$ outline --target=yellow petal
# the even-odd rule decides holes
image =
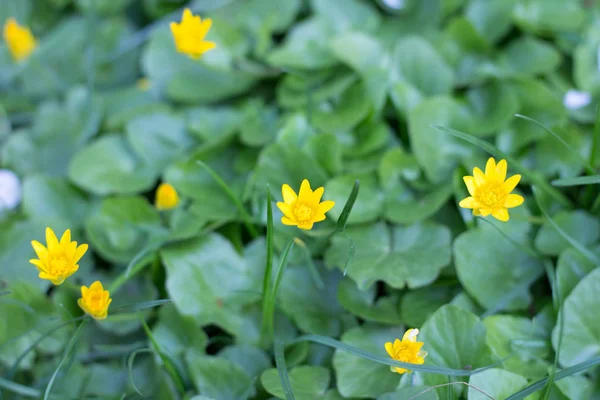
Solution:
[[[384,345],[387,352],[390,356],[391,357],[393,358],[394,354],[393,349],[393,344],[390,342],[386,342],[385,345]]]
[[[30,259],[29,262],[37,267],[37,269],[41,272],[45,272],[47,269],[46,264],[40,260],[36,259]]]
[[[480,186],[484,184],[486,182],[486,178],[484,174],[479,168],[475,167],[473,170],[473,175],[475,182],[476,186]]]
[[[297,200],[297,196],[295,191],[287,184],[283,184],[285,185],[282,185],[282,196],[285,204],[290,204]]]
[[[313,222],[307,222],[303,224],[298,224],[298,228],[305,230],[311,230],[314,224]]]
[[[459,206],[463,208],[474,209],[472,208],[477,208],[480,206],[478,202],[472,197],[467,197],[459,202]]]
[[[185,8],[182,14],[181,22],[184,23],[189,23],[189,22],[193,21],[194,17],[190,9],[189,8]]]
[[[174,36],[178,36],[179,32],[179,25],[177,23],[173,22],[170,23],[170,28],[173,35]]]
[[[518,184],[521,178],[521,175],[517,174],[509,178],[502,184],[501,189],[503,191],[506,193],[510,193]]]
[[[490,157],[487,162],[486,165],[485,170],[485,174],[488,179],[495,179],[496,173],[495,175],[496,169],[496,163],[494,158]]]
[[[290,205],[282,202],[277,202],[276,204],[280,211],[287,217],[291,219],[293,219],[293,214]]]
[[[509,194],[506,199],[505,202],[504,207],[509,208],[511,208],[516,207],[520,205],[524,202],[524,198],[521,196],[517,194]]]
[[[293,220],[284,216],[281,220],[282,224],[290,226],[296,226],[297,224],[298,223]]]
[[[46,230],[46,241],[48,248],[49,251],[51,252],[58,247],[59,243],[57,238],[53,230],[49,227],[47,227]]]
[[[470,176],[464,176],[463,178],[463,182],[464,181],[468,191],[471,196],[474,196],[475,191],[476,187],[474,179],[474,177]]]
[[[201,23],[198,32],[198,36],[202,39],[205,37],[212,25],[212,19],[208,18],[205,18]]]
[[[67,229],[63,234],[60,240],[60,246],[65,247],[71,242],[71,234],[70,229]]]
[[[77,263],[86,252],[88,249],[88,245],[86,244],[82,244],[76,248],[72,261],[73,263]]]
[[[509,220],[509,214],[507,209],[505,208],[500,208],[498,209],[494,209],[492,212],[492,216],[501,221],[505,222]]]
[[[490,208],[478,208],[480,215],[485,217],[486,216],[490,215],[492,213],[492,209]]]
[[[102,283],[100,281],[96,281],[90,286],[90,290],[93,291],[102,291],[103,289]]]
[[[58,276],[60,277],[56,277],[52,279],[51,278],[51,282],[55,285],[60,285],[64,282],[65,278],[66,277]]]
[[[302,182],[298,196],[299,200],[304,203],[309,203],[311,199],[313,193],[311,189],[309,181],[305,178]]]
[[[403,374],[410,371],[407,371],[409,370],[403,368],[397,367],[395,367],[395,372],[400,373],[398,374]]]
[[[473,215],[476,216],[480,216],[482,215],[479,208],[474,208],[473,211]]]
[[[30,242],[36,254],[40,260],[45,260],[48,256],[48,249],[40,243],[34,240],[34,241]]]
[[[419,330],[417,329],[408,329],[403,336],[402,341],[405,341],[416,342],[417,334],[418,336]]]
[[[316,205],[317,203],[318,205],[320,201],[324,192],[324,187],[318,187],[313,193],[312,203]]]
[[[324,201],[320,203],[317,208],[317,214],[323,214],[327,212],[333,208],[335,206],[335,202],[333,201]]]
[[[501,182],[505,180],[507,171],[507,164],[506,160],[502,159],[496,166],[496,179]]]
[[[215,48],[216,48],[216,43],[209,41],[202,41],[202,42],[198,44],[198,46],[197,50],[199,54],[199,55]]]
[[[326,219],[326,218],[325,214],[320,214],[318,213],[312,218],[312,222],[320,222]]]

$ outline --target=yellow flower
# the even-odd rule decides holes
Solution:
[[[178,205],[179,201],[178,195],[174,187],[167,183],[161,183],[157,189],[156,193],[155,204],[157,209],[162,210],[166,210],[174,208]]]
[[[491,215],[501,221],[509,221],[509,214],[507,209],[519,206],[524,202],[524,198],[517,194],[510,193],[517,185],[521,179],[521,175],[514,175],[506,180],[507,166],[507,161],[501,160],[497,165],[494,158],[489,158],[486,165],[485,174],[476,166],[473,170],[473,176],[465,176],[463,179],[471,196],[464,199],[459,203],[459,207],[473,209],[473,215],[478,216],[486,216]]]
[[[204,53],[216,47],[215,42],[205,41],[204,39],[212,24],[211,18],[205,18],[202,22],[200,16],[194,16],[187,7],[183,12],[182,19],[180,23],[171,22],[170,27],[175,42],[176,48],[178,52],[186,54],[192,58],[197,59]]]
[[[427,352],[421,349],[424,343],[416,341],[419,333],[419,329],[409,329],[404,333],[402,340],[396,339],[394,343],[390,342],[385,343],[385,349],[392,359],[403,362],[415,364],[424,364],[424,359],[427,355]],[[412,371],[404,368],[403,368],[391,366],[389,370],[402,374],[406,372],[410,373]]]
[[[39,271],[39,278],[49,280],[56,285],[60,285],[67,278],[77,271],[79,267],[77,263],[86,252],[88,248],[87,243],[77,246],[77,242],[71,241],[71,234],[68,228],[64,233],[59,242],[55,234],[51,228],[46,227],[46,237],[47,247],[34,240],[31,244],[39,259],[32,259],[28,261],[36,266]]]
[[[284,202],[277,202],[278,208],[282,211],[284,215],[281,220],[284,225],[298,226],[298,228],[308,230],[312,229],[314,223],[322,221],[326,218],[325,213],[334,207],[335,201],[320,201],[324,191],[324,187],[320,187],[313,192],[311,189],[309,181],[304,179],[301,185],[298,196],[295,192],[289,185],[285,184],[282,187],[282,195]]]
[[[14,18],[10,18],[4,23],[3,36],[5,41],[13,58],[17,61],[27,58],[33,51],[37,45],[35,38],[27,27],[20,26]]]
[[[109,306],[112,301],[109,291],[105,290],[104,289],[100,281],[95,281],[90,287],[82,286],[81,289],[82,297],[78,300],[78,304],[81,309],[95,319],[100,320],[105,319],[108,314],[108,310]]]

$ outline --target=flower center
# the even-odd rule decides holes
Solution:
[[[502,206],[504,202],[504,194],[500,190],[500,186],[492,187],[487,186],[483,186],[478,189],[476,195],[476,199],[481,203],[487,207],[492,208],[496,208]]]
[[[61,255],[59,256],[51,257],[48,263],[49,274],[56,276],[64,276],[67,271],[67,267],[68,263],[65,257]]]
[[[411,362],[415,357],[414,351],[408,346],[402,345],[401,346],[397,348],[395,352],[396,360],[406,362]]]
[[[92,309],[96,309],[100,308],[101,304],[101,299],[102,297],[100,293],[95,293],[91,295],[90,304],[90,308]]]
[[[314,212],[312,208],[304,204],[298,204],[294,209],[294,214],[298,222],[305,222],[311,220],[312,217]]]

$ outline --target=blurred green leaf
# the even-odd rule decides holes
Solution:
[[[585,246],[595,243],[600,237],[600,224],[596,218],[581,210],[569,212],[565,211],[557,213],[552,218],[557,225],[576,241]],[[554,228],[547,220],[542,226],[537,235],[535,241],[536,248],[543,253],[549,255],[557,255],[571,246]]]
[[[294,367],[289,372],[290,383],[296,400],[314,400],[323,398],[324,393],[329,385],[330,377],[329,370],[323,367],[317,366],[307,366]],[[276,369],[272,368],[264,371],[261,377],[261,383],[269,393],[280,399],[286,398]]]

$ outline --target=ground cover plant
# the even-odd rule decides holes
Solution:
[[[509,399],[580,400],[600,398],[600,296],[600,204],[599,177],[600,7],[594,0],[0,0],[0,92],[0,399],[79,399],[308,400]]]

